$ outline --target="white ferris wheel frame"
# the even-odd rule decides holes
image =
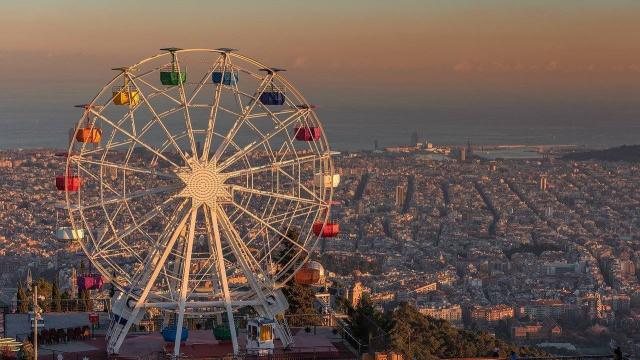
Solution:
[[[107,124],[111,131],[103,140],[107,144],[94,146],[71,139],[67,154],[66,175],[70,170],[98,186],[100,198],[84,199],[84,190],[65,192],[66,206],[72,227],[86,229],[86,239],[78,242],[95,268],[122,293],[126,306],[134,302],[126,322],[119,327],[119,320],[109,329],[109,352],[117,353],[129,329],[146,309],[153,308],[176,313],[176,340],[180,338],[185,316],[226,312],[235,354],[239,352],[232,311],[244,306],[254,306],[260,315],[274,319],[283,306],[279,290],[309,258],[321,236],[314,233],[310,224],[329,222],[334,187],[308,182],[320,167],[321,175],[335,174],[327,139],[313,108],[292,84],[275,69],[228,49],[175,49],[150,57],[120,71],[85,107],[85,112],[76,125],[74,133],[85,124],[93,128],[99,123]],[[162,88],[151,83],[146,77],[161,73],[160,65],[135,75],[145,64],[171,56],[177,65],[178,79],[182,77],[180,58],[190,53],[208,53],[217,57],[191,93],[187,93],[185,82]],[[193,248],[199,213],[203,217],[210,253],[205,262],[208,267],[203,274],[214,273],[220,287],[207,296],[197,294],[194,283],[192,270]],[[237,230],[240,219],[254,221],[253,229],[279,236],[281,240],[274,246],[287,245],[286,262],[271,276],[265,266],[274,254],[266,253],[256,260],[250,247],[258,235],[251,239]],[[217,69],[223,73],[238,71],[260,82],[252,95],[240,90],[236,81],[230,85],[217,84],[209,105],[193,102]],[[115,96],[104,95],[120,80],[134,86],[141,99],[119,119],[110,118],[107,112]],[[297,186],[293,194],[256,188],[253,178],[270,172]],[[275,112],[259,101],[260,96],[275,80],[287,95],[286,103]],[[126,174],[167,180],[167,185],[138,191],[127,191]],[[308,149],[301,153],[295,143],[294,125],[320,128],[320,139],[306,142]],[[206,129],[195,129],[189,111],[198,108],[210,109]],[[136,217],[133,201],[162,195],[166,197],[161,204],[149,203],[143,215]],[[183,112],[185,130],[174,134],[162,119]],[[139,249],[126,242],[134,233],[152,243],[146,256],[138,255]],[[224,135],[215,131],[219,111],[235,118],[235,122]],[[144,135],[154,126],[160,127],[167,138],[159,146],[144,139]],[[249,129],[258,139],[240,148],[234,138],[242,128]],[[249,207],[250,199],[261,196],[267,198],[272,209],[260,213]],[[245,275],[247,286],[230,289],[227,275],[229,271]],[[144,150],[152,159],[145,168],[131,163],[134,150]],[[113,258],[125,254],[139,265],[133,275]],[[238,105],[237,111],[220,103],[222,91],[232,91]],[[288,230],[294,220],[302,219],[306,227],[300,229],[299,239],[291,240]],[[157,97],[173,102],[174,106],[162,112],[155,111],[151,100]],[[164,218],[162,231],[156,235],[143,230],[146,223]],[[153,118],[136,127],[136,110],[145,106]],[[105,180],[112,171],[123,175],[122,188],[116,189]],[[274,329],[285,345],[293,341],[284,323]],[[256,125],[257,118],[273,120],[273,130],[264,133]],[[120,230],[115,219],[124,214],[131,217],[132,225]],[[270,160],[266,163],[252,167],[250,156],[261,153]],[[100,234],[94,222],[101,210],[105,233]],[[271,139],[282,135],[287,140],[277,149],[272,148]],[[241,66],[236,62],[252,65],[259,70],[266,70],[264,76]],[[167,275],[167,260],[174,257],[174,273]],[[279,201],[287,201],[287,210],[278,212],[275,205]],[[120,163],[106,158],[114,154],[126,154]],[[244,185],[226,182],[238,178],[251,179]],[[199,152],[195,136],[204,136],[204,145]],[[158,292],[157,281],[163,277],[167,287]],[[237,201],[232,195],[241,191],[247,200]],[[175,341],[174,355],[179,356],[180,341]],[[215,149],[211,148],[216,136],[221,142]],[[297,175],[284,171],[288,167],[297,169]],[[273,224],[288,224],[286,230]],[[204,177],[213,185],[203,186]],[[123,136],[129,140],[116,140],[116,135]],[[118,210],[110,211],[106,208],[116,205]],[[174,210],[170,213],[162,209],[169,206]],[[228,170],[239,163],[246,166]],[[245,106],[241,98],[249,99]],[[173,251],[179,242],[179,251]]]

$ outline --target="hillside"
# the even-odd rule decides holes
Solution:
[[[406,355],[411,359],[463,358],[474,357],[490,357],[497,346],[502,357],[507,357],[512,350],[520,356],[543,356],[547,355],[544,351],[529,347],[519,347],[499,339],[485,332],[469,331],[456,328],[446,321],[429,317],[422,314],[413,306],[403,303],[394,310],[383,313],[372,304],[366,295],[361,301],[358,307],[350,311],[350,322],[354,335],[375,350],[394,350]]]
[[[562,159],[568,160],[581,161],[591,160],[610,161],[640,162],[640,145],[623,145],[623,146],[611,148],[603,150],[596,150],[570,153],[563,156]]]

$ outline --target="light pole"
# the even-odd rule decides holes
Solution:
[[[42,311],[38,305],[38,298],[39,300],[38,294],[37,283],[32,283],[33,307],[33,336],[34,344],[33,342],[34,356],[34,360],[38,360],[38,329],[39,321],[41,318],[41,313]]]
[[[38,311],[39,309],[37,301],[38,300],[37,291],[37,284],[32,284],[33,290],[33,327],[33,336],[34,342],[33,346],[34,352],[34,359],[37,360],[38,358]]]

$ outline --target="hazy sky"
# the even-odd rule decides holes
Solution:
[[[540,108],[540,117],[546,117],[545,107],[562,106],[569,108],[598,104],[602,122],[620,118],[628,123],[639,113],[640,91],[640,0],[503,0],[430,0],[220,1],[2,1],[0,67],[4,97],[22,101],[33,91],[47,94],[47,101],[77,103],[85,99],[71,100],[85,94],[86,99],[113,74],[109,68],[130,64],[167,46],[190,47],[233,47],[266,63],[290,69],[287,74],[306,96],[334,109],[364,107],[369,111],[378,107],[398,109],[427,110],[435,104],[449,104],[451,108],[468,107],[467,111],[456,115],[456,120],[467,113],[483,115],[483,108],[507,108],[509,117]],[[485,117],[499,116],[492,112]]]

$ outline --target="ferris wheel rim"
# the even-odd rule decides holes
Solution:
[[[117,75],[104,86],[89,104],[90,107],[95,106],[101,95],[110,88],[124,75],[122,73]],[[299,98],[303,100],[307,107],[311,107],[299,91],[283,76],[277,75],[279,81],[283,82],[289,91],[290,90]],[[203,52],[208,52],[221,54],[226,53],[218,49],[184,49],[176,51],[176,53]],[[142,60],[132,66],[131,68],[136,68],[141,66],[150,61],[169,55],[168,53],[161,53]],[[235,53],[229,54],[234,57],[248,62],[260,67],[266,67],[265,65],[251,58]],[[322,139],[325,150],[328,154],[331,151],[325,137],[321,122],[313,115],[316,120],[314,124],[320,128],[323,134]],[[73,152],[75,140],[72,140],[68,150],[67,167],[73,165]],[[311,255],[312,251],[316,248],[320,236],[316,236],[316,239],[312,243],[309,250],[304,255],[304,260],[308,259]],[[112,277],[107,270],[94,264],[101,273],[109,279]],[[65,193],[67,205],[71,204],[71,197],[75,194]],[[91,252],[86,248],[85,244],[81,242],[81,247],[88,256]],[[333,189],[329,189],[328,202],[330,205],[333,194]],[[293,273],[292,273],[280,284],[283,284],[291,280]],[[84,118],[84,113],[78,122],[77,128],[81,125]],[[324,217],[324,223],[329,217],[328,210]],[[74,218],[70,213],[71,222],[74,223]],[[304,261],[297,265],[295,270],[301,266]],[[92,231],[88,231],[89,236],[93,237]],[[82,220],[86,226],[86,221],[83,216]],[[78,202],[80,197],[80,192],[78,192]],[[331,171],[333,174],[333,167],[331,164]],[[303,252],[298,252],[297,257]],[[252,169],[247,170],[252,173]],[[84,148],[86,144],[81,145]]]

